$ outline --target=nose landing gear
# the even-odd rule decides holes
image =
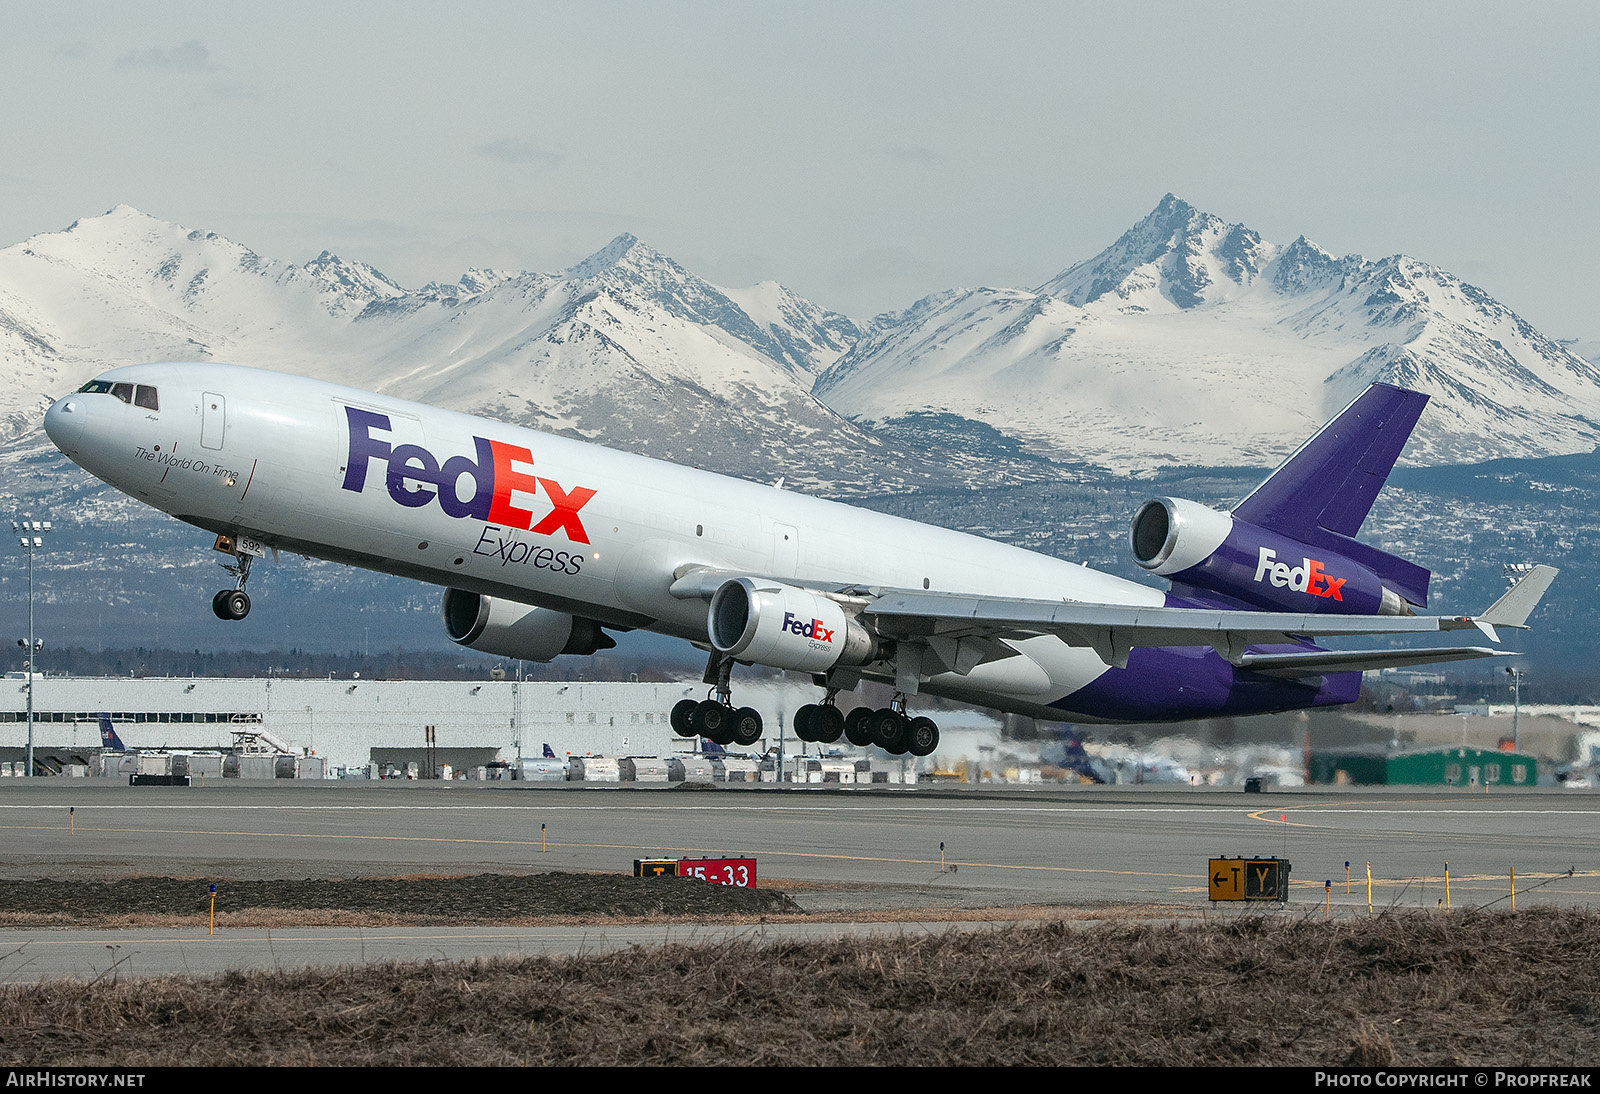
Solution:
[[[228,620],[241,620],[247,616],[251,607],[249,595],[241,589],[220,591],[213,597],[212,610],[219,619]]]
[[[235,563],[221,563],[224,570],[235,576],[235,589],[218,591],[212,599],[212,610],[219,619],[230,621],[241,620],[247,616],[251,607],[250,596],[245,592],[253,556],[247,553],[229,551],[234,554]],[[226,537],[219,537],[218,550],[224,549],[222,545]]]

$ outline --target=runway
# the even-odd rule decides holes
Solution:
[[[1136,908],[1164,917],[1239,913],[1239,906],[1211,907],[1204,882],[1209,857],[1282,856],[1294,864],[1290,914],[1367,912],[1366,863],[1372,863],[1374,907],[1437,907],[1448,862],[1453,906],[1509,907],[1510,870],[1516,871],[1518,910],[1550,903],[1600,908],[1600,795],[1568,791],[1438,792],[1406,789],[1311,791],[1255,795],[1201,788],[949,789],[599,789],[521,784],[291,783],[132,788],[107,781],[18,780],[0,784],[0,877],[98,879],[137,873],[212,879],[338,877],[555,870],[628,873],[635,858],[732,852],[757,857],[761,878],[786,885],[808,913],[843,923],[884,911],[971,909],[1064,906],[1084,911]],[[572,929],[474,929],[446,938],[438,931],[404,932],[381,944],[372,930],[340,937],[339,960],[373,960],[380,956],[539,952],[568,945]],[[159,931],[137,938],[142,953],[166,953],[163,972],[194,968],[188,932]],[[73,968],[105,970],[114,945],[92,931]],[[69,950],[63,933],[0,931],[0,953],[32,941]],[[270,967],[275,958],[258,931],[227,967]],[[289,952],[330,953],[332,931],[313,930]],[[656,934],[611,928],[603,935],[622,944],[660,941]],[[9,958],[0,974],[33,978]],[[57,968],[35,956],[29,969]]]
[[[1417,790],[1253,795],[1227,791],[1108,788],[1030,792],[1012,790],[936,791],[591,789],[510,784],[298,783],[172,788],[20,779],[0,786],[0,872],[7,876],[103,877],[134,872],[226,877],[391,876],[405,873],[550,870],[628,872],[635,857],[731,852],[758,856],[762,876],[842,886],[839,908],[915,899],[923,905],[1160,903],[1202,907],[1208,857],[1276,854],[1292,861],[1297,889],[1342,879],[1345,860],[1362,873],[1370,860],[1387,903],[1399,896],[1395,886],[1425,887],[1450,862],[1453,878],[1503,879],[1514,866],[1520,877],[1600,866],[1600,796],[1583,792],[1430,793]],[[1600,900],[1600,880],[1575,879],[1545,899]],[[1498,880],[1461,882],[1490,894]]]
[[[751,925],[632,925],[512,927],[310,928],[275,930],[222,930],[210,935],[206,929],[61,930],[27,931],[0,929],[0,983],[25,983],[64,978],[92,981],[177,973],[209,976],[231,970],[284,970],[323,965],[366,965],[386,961],[466,960],[502,956],[573,956],[603,953],[636,946],[817,939],[847,936],[899,936],[1001,925],[992,921],[851,923],[823,919],[815,922]]]

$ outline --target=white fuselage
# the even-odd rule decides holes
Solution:
[[[668,590],[678,576],[696,567],[802,582],[1135,605],[1162,604],[1162,592],[1081,566],[965,534],[510,425],[288,374],[215,364],[151,364],[109,370],[100,380],[148,385],[160,396],[155,410],[105,394],[77,394],[60,399],[47,413],[46,429],[65,453],[97,477],[163,511],[214,532],[252,536],[271,546],[579,615],[613,626],[644,628],[702,643],[708,640],[705,602],[675,597]],[[1096,654],[1043,636],[1015,644],[1026,655],[927,680],[922,690],[1035,714],[1108,671]]]

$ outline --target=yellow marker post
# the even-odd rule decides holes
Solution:
[[[209,934],[214,935],[215,919],[215,904],[217,888],[215,882],[209,885],[210,903],[210,917]]]
[[[944,841],[940,841],[940,854],[941,872],[945,872],[945,845]]]
[[[541,823],[541,853],[546,853],[546,824]]]
[[[69,834],[75,834],[75,807],[69,807]]]
[[[1510,869],[1510,894],[1511,910],[1515,912],[1515,897],[1516,893],[1515,884],[1515,876],[1514,865]]]
[[[1351,879],[1350,874],[1350,869],[1351,863],[1347,859],[1344,865],[1345,865],[1345,881],[1346,895],[1350,894]]]
[[[1367,881],[1367,903],[1370,915],[1372,911],[1372,877],[1370,860],[1366,863]]]
[[[1331,917],[1331,878],[1325,882],[1325,920]]]
[[[1445,909],[1450,909],[1450,878],[1448,861],[1444,865]]]

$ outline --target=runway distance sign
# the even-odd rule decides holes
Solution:
[[[1291,865],[1287,860],[1276,858],[1240,858],[1213,858],[1208,861],[1208,896],[1211,901],[1265,901],[1283,903],[1287,902],[1290,869]]]
[[[678,877],[693,877],[719,884],[750,888],[756,887],[756,858],[739,858],[680,859],[678,863]]]

